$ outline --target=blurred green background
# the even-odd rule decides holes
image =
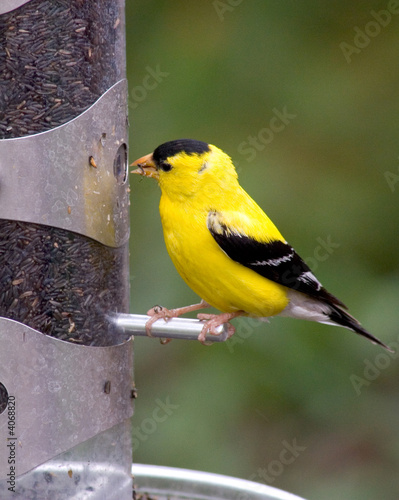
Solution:
[[[258,202],[330,291],[343,300],[364,326],[391,346],[399,346],[399,254],[398,250],[399,190],[398,96],[399,80],[399,14],[382,12],[396,7],[397,2],[299,1],[242,0],[166,2],[158,0],[128,0],[127,5],[127,57],[128,61],[131,162],[165,141],[185,137],[203,140],[217,145],[233,157],[243,186]],[[399,499],[399,430],[398,355],[392,355],[345,329],[276,317],[268,324],[245,320],[236,321],[237,334],[227,343],[205,347],[196,342],[174,341],[164,347],[156,340],[137,338],[135,345],[136,381],[139,393],[134,420],[134,461],[196,469],[252,479],[316,500]],[[174,307],[195,303],[198,299],[177,274],[165,250],[158,210],[160,191],[153,180],[131,178],[131,312],[144,313],[155,304]],[[269,131],[276,113],[286,113],[285,123],[278,132]]]

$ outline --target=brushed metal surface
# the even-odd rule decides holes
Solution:
[[[8,391],[9,405],[0,415],[0,479],[4,479],[10,471],[9,459],[12,445],[15,459],[15,472],[18,476],[127,419],[133,415],[132,391],[132,339],[118,345],[107,347],[91,347],[73,344],[49,337],[13,320],[0,318],[0,381]]]
[[[1,0],[0,5],[0,15],[11,11],[29,2],[31,0]]]
[[[11,484],[5,480],[0,480],[0,496],[1,500],[131,500],[132,496],[131,453],[131,421],[128,419],[123,422],[97,435],[85,442],[18,477],[14,488],[9,489]]]
[[[24,137],[0,140],[0,218],[43,224],[76,232],[92,238],[108,246],[119,247],[129,239],[129,226],[128,222],[129,202],[127,150],[127,80],[121,80],[114,85],[83,113],[65,124],[48,131]]]

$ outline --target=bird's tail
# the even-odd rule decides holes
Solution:
[[[352,316],[341,308],[341,307],[334,304],[329,304],[330,310],[327,314],[332,323],[342,326],[351,330],[360,335],[365,337],[375,344],[377,344],[383,347],[389,351],[394,352],[390,347],[383,343],[383,342],[363,328],[361,324]]]
[[[290,301],[287,306],[279,315],[314,321],[325,324],[341,326],[347,328],[392,352],[392,349],[385,344],[362,327],[360,323],[343,308],[347,307],[330,294],[323,297],[323,300],[318,300],[307,295],[293,290],[288,290],[288,296]]]

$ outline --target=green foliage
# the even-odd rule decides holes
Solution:
[[[398,115],[399,55],[398,14],[391,14],[391,20],[379,29],[374,14],[393,6],[393,2],[274,2],[268,1],[177,2],[133,0],[127,3],[128,67],[131,130],[130,155],[132,161],[167,140],[188,137],[209,141],[229,153],[238,167],[241,184],[265,210],[300,255],[313,264],[314,271],[327,288],[343,300],[362,323],[385,342],[399,344],[398,271],[399,172]],[[163,347],[156,340],[136,339],[135,371],[139,393],[134,424],[142,434],[133,460],[211,471],[262,481],[269,477],[269,484],[314,499],[397,499],[399,456],[397,433],[399,402],[397,390],[398,358],[343,329],[280,318],[255,327],[240,322],[236,340],[206,348],[194,342],[175,341]],[[142,313],[157,303],[171,308],[196,302],[197,298],[177,275],[165,251],[158,212],[159,190],[154,182],[132,178],[131,312]],[[285,109],[295,116],[265,144],[274,110]],[[286,442],[306,448],[280,470],[276,464]],[[158,401],[168,398],[174,407],[167,419],[151,424]],[[316,247],[329,237],[336,244],[333,251],[317,258]],[[356,48],[348,62],[342,42]],[[361,50],[355,27],[366,33]],[[158,69],[158,81],[145,76]],[[257,148],[250,145],[251,137],[257,139]]]

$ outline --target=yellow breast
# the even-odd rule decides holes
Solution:
[[[203,299],[218,310],[225,312],[231,312],[242,310],[251,315],[265,317],[277,314],[283,310],[288,303],[286,288],[271,281],[259,275],[255,272],[231,260],[219,247],[207,228],[208,207],[192,206],[186,203],[172,202],[166,195],[161,196],[160,211],[166,246],[169,254],[178,272],[188,285]]]

